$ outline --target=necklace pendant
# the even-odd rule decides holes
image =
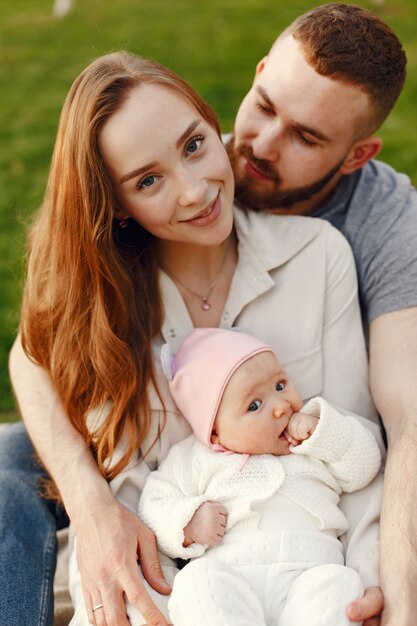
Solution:
[[[203,311],[209,311],[211,309],[211,305],[208,303],[207,298],[206,296],[203,300],[202,307],[201,307]]]

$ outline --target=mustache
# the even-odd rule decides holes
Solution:
[[[255,167],[258,170],[277,184],[281,182],[279,177],[274,170],[273,166],[270,162],[265,160],[259,159],[254,155],[253,150],[250,146],[242,145],[238,147],[240,154],[247,158]]]

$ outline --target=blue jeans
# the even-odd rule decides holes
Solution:
[[[57,545],[56,540],[56,530],[68,526],[68,519],[63,508],[42,497],[39,492],[39,479],[46,474],[37,462],[32,445],[23,424],[19,422],[0,429],[0,626],[53,626],[53,581],[56,564]]]

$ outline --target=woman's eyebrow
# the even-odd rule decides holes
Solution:
[[[194,119],[189,125],[179,138],[176,143],[176,147],[179,148],[190,133],[200,124],[201,120],[202,119]]]
[[[158,161],[154,161],[132,171],[126,174],[120,179],[119,184],[121,184],[129,180],[134,177],[139,175],[150,169],[154,168],[158,165]]]
[[[155,161],[134,170],[126,174],[120,179],[119,184],[122,184],[130,179],[143,173],[149,169],[151,169],[157,166],[159,162]],[[176,147],[179,148],[182,144],[188,135],[201,123],[201,119],[194,119],[189,125],[179,138],[176,143]]]

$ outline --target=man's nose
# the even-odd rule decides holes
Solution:
[[[280,148],[281,130],[279,124],[275,123],[274,125],[270,124],[266,124],[262,127],[253,141],[252,146],[254,156],[259,159],[274,162],[279,160],[280,154]]]

